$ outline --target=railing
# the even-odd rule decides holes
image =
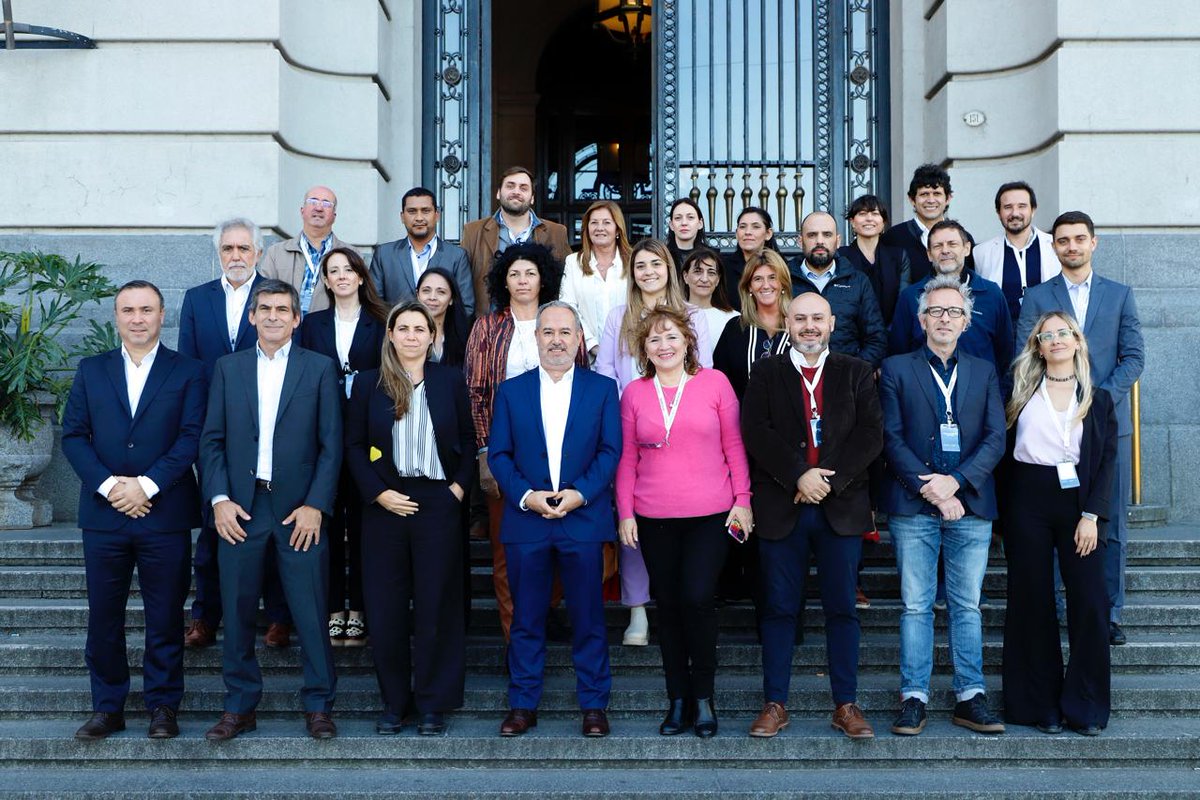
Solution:
[[[1142,503],[1141,446],[1140,403],[1140,381],[1135,381],[1131,389],[1130,399],[1132,426],[1131,446],[1132,454],[1132,505],[1139,507]]]
[[[805,213],[805,200],[812,188],[814,163],[809,162],[752,161],[706,162],[680,162],[680,186],[689,186],[687,195],[704,210],[706,234],[710,245],[724,249],[735,247],[734,231],[738,214],[747,206],[761,207],[772,214],[777,243],[784,248],[797,248],[799,227]]]
[[[14,22],[12,0],[2,0],[4,38],[6,50],[25,49],[93,49],[97,46],[93,40],[83,35],[59,29]],[[18,33],[36,37],[28,40],[17,41],[16,37]]]

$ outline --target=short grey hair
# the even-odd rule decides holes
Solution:
[[[583,328],[580,314],[578,310],[573,304],[560,300],[553,300],[540,305],[537,311],[536,319],[536,323],[540,328],[540,320],[543,313],[547,310],[553,308],[563,308],[571,311],[574,319],[576,330],[582,332]]]
[[[960,280],[959,275],[939,275],[932,278],[925,284],[919,298],[918,309],[918,316],[924,316],[928,307],[928,299],[931,293],[939,290],[948,289],[958,292],[962,298],[965,316],[969,326],[973,309],[973,294],[969,286]]]
[[[261,230],[256,224],[247,218],[235,217],[223,221],[217,224],[212,234],[214,249],[219,253],[221,239],[224,233],[232,229],[243,229],[250,232],[256,250],[261,254],[264,245]]]

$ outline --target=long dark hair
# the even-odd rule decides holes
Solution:
[[[405,313],[420,313],[428,324],[432,339],[436,339],[436,322],[426,307],[415,300],[394,306],[385,320],[387,333],[382,345],[378,384],[393,402],[394,419],[403,419],[409,409],[414,385],[404,369],[391,338],[391,333],[399,316]]]
[[[470,331],[470,322],[467,316],[459,287],[451,273],[440,267],[430,267],[425,270],[416,286],[416,294],[419,300],[420,289],[432,274],[443,278],[450,287],[451,297],[451,304],[447,310],[442,323],[442,328],[444,335],[441,363],[456,366],[463,364],[466,344]]]
[[[321,261],[320,274],[325,279],[328,264],[331,257],[337,253],[346,257],[352,269],[362,280],[358,290],[358,298],[363,310],[378,321],[386,323],[389,309],[380,297],[364,260],[357,250],[349,247],[337,247],[329,251]],[[324,288],[331,306],[335,306],[335,297],[331,288],[326,284]]]
[[[753,206],[747,206],[737,215],[737,224],[745,216],[749,214],[755,214],[759,216],[764,223],[766,228],[772,232],[772,236],[764,241],[763,249],[769,249],[779,253],[779,248],[774,235],[774,226],[772,218],[768,211],[762,208]],[[740,250],[740,244],[736,244],[736,224],[735,226],[735,248]]]
[[[689,197],[680,197],[671,204],[668,214],[668,230],[666,238],[666,242],[671,249],[678,249],[674,233],[669,227],[669,222],[675,210],[681,205],[688,205],[694,209],[699,219],[701,226],[696,235],[693,245],[693,250],[708,247],[706,236],[706,222],[699,204]]]
[[[719,253],[706,247],[696,246],[684,260],[680,271],[685,278],[683,286],[685,298],[690,301],[690,287],[686,282],[686,275],[697,262],[710,262],[715,265],[717,272],[717,282],[711,297],[711,303],[713,307],[723,311],[729,311],[733,310],[727,291],[725,269],[722,259]]]

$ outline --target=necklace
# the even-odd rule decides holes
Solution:
[[[1048,375],[1047,373],[1046,379],[1052,382],[1066,383],[1076,380],[1076,375],[1073,374],[1067,377],[1060,378]]]

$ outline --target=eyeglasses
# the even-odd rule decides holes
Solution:
[[[1063,328],[1056,331],[1048,331],[1037,334],[1036,338],[1040,343],[1047,344],[1052,343],[1055,339],[1062,340],[1074,338],[1075,334],[1069,329]]]
[[[965,316],[965,309],[961,307],[952,307],[930,306],[924,311],[928,316],[941,319],[944,316],[948,316],[952,319],[957,319]]]
[[[328,209],[333,208],[336,202],[325,199],[310,197],[305,200],[305,205],[314,208],[318,207]]]

